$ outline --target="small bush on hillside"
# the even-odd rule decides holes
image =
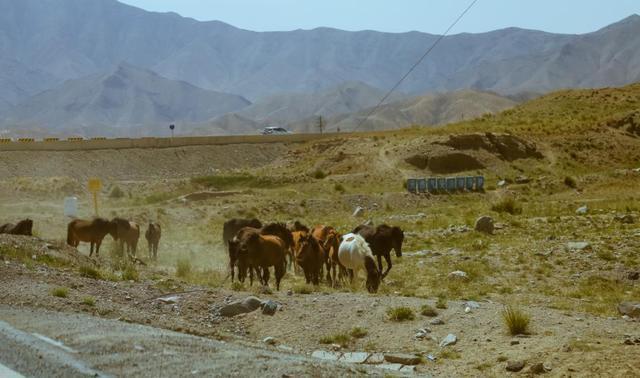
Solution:
[[[58,287],[53,289],[52,288],[51,295],[53,296],[62,298],[66,298],[68,295],[69,289],[65,287]]]
[[[354,327],[350,332],[350,336],[357,339],[364,338],[366,335],[367,337],[368,332],[367,330],[361,327]]]
[[[340,192],[345,192],[345,189],[343,185],[339,183],[336,183],[334,186],[334,190]]]
[[[447,303],[446,297],[442,296],[439,296],[437,299],[436,304],[436,308],[441,309],[447,309],[448,306]]]
[[[88,306],[89,306],[93,307],[95,304],[95,298],[91,296],[87,296],[82,299],[82,303]]]
[[[426,304],[421,307],[421,312],[420,312],[423,316],[434,317],[438,315],[436,309],[429,305]]]
[[[121,198],[125,196],[125,194],[119,186],[114,186],[111,190],[109,194],[109,198],[113,198],[116,199]]]
[[[323,171],[321,169],[317,169],[312,172],[312,177],[314,177],[316,179],[323,179],[327,177],[327,174]]]
[[[136,268],[133,264],[131,264],[126,266],[122,272],[122,279],[125,281],[138,281],[139,279],[139,273]]]
[[[182,258],[177,260],[176,265],[176,276],[183,278],[187,277],[190,275],[192,268],[191,264],[189,260],[185,258]]]
[[[502,317],[505,324],[510,334],[513,335],[527,334],[528,332],[530,322],[530,318],[527,314],[522,311],[511,306],[508,306],[503,309],[502,313]]]
[[[308,284],[297,284],[299,285],[295,285],[292,287],[292,291],[297,294],[312,294],[314,287]]]
[[[341,333],[339,334],[335,334],[321,337],[319,341],[322,344],[337,344],[341,346],[342,347],[347,347],[351,341],[351,336],[345,333]]]
[[[100,272],[96,269],[92,267],[87,265],[84,265],[79,268],[79,272],[82,277],[85,277],[95,279],[100,279],[102,278]]]
[[[387,314],[390,320],[400,322],[400,321],[413,320],[415,319],[414,311],[408,307],[401,306],[402,307],[391,308],[387,310]]]
[[[495,203],[491,206],[491,210],[500,213],[508,213],[514,215],[522,213],[522,208],[520,204],[512,197],[504,197]]]
[[[568,187],[574,189],[578,188],[577,187],[577,181],[574,177],[568,176],[567,175],[564,179],[564,184]]]

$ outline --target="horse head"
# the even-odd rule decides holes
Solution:
[[[370,256],[366,256],[364,261],[367,274],[366,286],[369,293],[377,293],[380,283],[382,279],[381,274],[376,265],[374,259]]]
[[[16,225],[15,229],[16,233],[21,235],[32,236],[33,221],[32,220],[27,218],[27,219],[21,221]]]
[[[393,227],[392,230],[393,249],[395,250],[397,258],[398,257],[402,257],[402,246],[404,239],[404,234],[402,230],[398,227]]]

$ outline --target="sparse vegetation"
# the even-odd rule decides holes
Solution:
[[[446,297],[442,296],[438,296],[436,303],[436,308],[441,309],[447,309],[447,301]]]
[[[349,334],[350,334],[350,336],[356,339],[358,339],[363,338],[367,336],[368,332],[367,330],[361,327],[356,327],[352,328]]]
[[[120,187],[116,185],[111,190],[109,194],[109,198],[117,199],[122,198],[126,195],[125,194]]]
[[[401,307],[389,308],[387,311],[387,315],[390,320],[398,322],[410,320],[414,320],[415,316],[414,312],[411,308],[402,306]]]
[[[95,302],[96,302],[94,297],[90,296],[87,296],[82,299],[82,303],[88,306],[92,306],[91,307],[95,306]]]
[[[438,315],[437,310],[431,306],[427,304],[421,306],[421,312],[420,310],[421,315],[429,317],[434,317]]]
[[[577,188],[577,181],[574,177],[568,176],[567,175],[564,179],[564,183],[567,187],[575,189]]]
[[[122,272],[122,279],[126,281],[138,281],[139,279],[139,273],[135,266],[132,264],[130,264],[126,266]]]
[[[513,215],[522,214],[522,207],[516,200],[516,199],[510,196],[506,196],[491,205],[491,210],[500,213],[508,213]]]
[[[102,279],[101,273],[95,268],[91,266],[87,265],[83,265],[79,267],[79,272],[82,277],[85,277],[95,279]]]
[[[312,172],[312,177],[316,179],[323,179],[327,177],[327,175],[324,171],[320,169],[317,169]]]
[[[510,306],[506,306],[502,312],[502,317],[505,324],[510,334],[513,335],[528,334],[529,330],[530,319],[529,315],[528,315],[521,310]]]
[[[292,291],[297,294],[311,294],[314,290],[313,286],[308,284],[297,284],[292,287]]]
[[[320,338],[319,343],[322,344],[337,344],[341,346],[342,347],[348,347],[351,341],[351,337],[349,334],[345,333],[337,333],[331,335],[325,336]]]
[[[184,278],[188,277],[191,273],[192,272],[192,268],[190,260],[187,258],[181,258],[176,261],[176,276],[179,277]]]
[[[65,287],[58,287],[51,290],[51,295],[55,297],[63,298],[67,298],[69,291],[69,289]]]

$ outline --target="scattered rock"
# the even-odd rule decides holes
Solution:
[[[452,271],[454,272],[450,272],[448,275],[449,278],[454,279],[467,280],[468,278],[468,276],[466,272],[462,271]]]
[[[429,323],[429,324],[434,325],[442,325],[446,323],[440,318],[433,318]]]
[[[488,234],[493,234],[495,229],[494,225],[494,221],[492,217],[488,216],[481,216],[476,220],[474,228],[476,231]]]
[[[506,180],[500,180],[497,184],[497,186],[501,188],[506,186],[507,184]]]
[[[262,312],[263,314],[272,316],[276,313],[278,308],[278,304],[272,300],[268,300],[261,303],[262,308]]]
[[[474,301],[468,301],[462,306],[467,307],[468,307],[472,309],[478,309],[480,308],[480,304],[478,302]]]
[[[588,250],[592,249],[591,244],[587,242],[568,242],[566,246],[567,250],[570,251],[577,251]]]
[[[167,304],[175,304],[180,298],[179,296],[175,295],[174,296],[170,296],[158,298],[157,300],[162,303]]]
[[[399,371],[402,367],[404,365],[397,363],[390,363],[388,364],[382,364],[378,365],[379,368],[389,370]]]
[[[342,346],[338,344],[331,344],[330,346],[333,351],[338,351],[342,349]]]
[[[292,352],[295,350],[292,347],[284,345],[279,345],[278,344],[277,349],[287,352]]]
[[[230,303],[221,307],[218,311],[221,316],[228,317],[232,317],[240,314],[247,313],[254,311],[260,307],[261,302],[258,298],[253,296],[250,296],[242,300],[238,300]]]
[[[346,352],[348,353],[343,353],[342,357],[340,357],[339,361],[342,362],[361,364],[365,362],[369,358],[370,354],[365,352]]]
[[[525,362],[523,361],[509,361],[506,366],[506,370],[512,372],[517,372],[521,371],[524,367],[525,366]]]
[[[421,361],[421,357],[409,354],[397,353],[391,354],[385,354],[384,357],[385,361],[398,364],[405,365],[418,365]]]
[[[588,212],[588,206],[585,205],[580,207],[576,210],[576,214],[579,215],[586,215]]]
[[[423,339],[429,335],[427,334],[431,331],[428,329],[421,328],[423,329],[419,329],[414,336],[414,338],[419,339]]]
[[[364,215],[364,213],[365,209],[359,206],[357,206],[352,215],[354,217],[360,217]]]
[[[514,181],[518,184],[526,184],[531,182],[531,180],[529,177],[525,176],[517,176]]]
[[[292,290],[290,289],[287,290],[287,295],[290,296],[294,295],[293,294]]]
[[[510,342],[510,345],[518,345],[521,343],[517,340],[514,340]]]
[[[531,374],[542,374],[551,370],[551,369],[543,364],[544,363],[539,362],[531,366],[529,370]]]
[[[277,342],[275,338],[273,337],[267,337],[262,340],[263,342],[264,343],[268,345],[275,345]]]
[[[630,316],[628,317],[635,318],[640,318],[640,303],[624,302],[623,302],[618,305],[618,311],[623,315]]]
[[[318,359],[332,361],[336,361],[340,358],[341,354],[341,353],[323,351],[319,350],[317,350],[312,353],[312,357]]]
[[[635,223],[635,219],[632,214],[627,214],[625,215],[619,215],[614,217],[615,220],[625,224],[631,224]]]
[[[384,358],[384,354],[380,353],[372,353],[366,361],[367,364],[380,364],[384,363],[385,359]]]
[[[439,346],[441,347],[445,347],[451,345],[455,345],[457,342],[457,337],[453,334],[449,334],[440,342]]]
[[[406,366],[401,367],[399,371],[402,372],[412,373],[416,372],[416,366],[412,366],[404,365]]]

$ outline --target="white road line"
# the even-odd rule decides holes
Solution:
[[[11,369],[0,363],[0,378],[25,378],[24,376],[19,373],[16,372]]]

